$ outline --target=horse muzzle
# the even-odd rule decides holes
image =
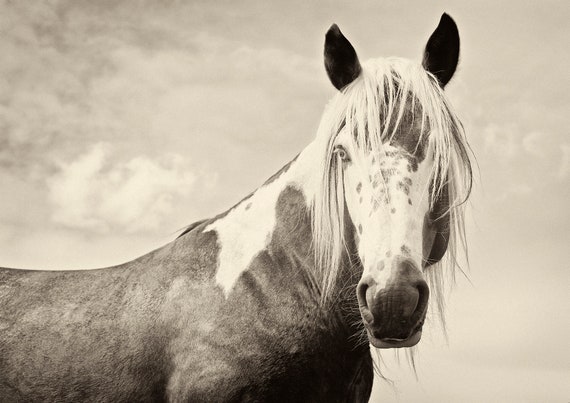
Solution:
[[[392,348],[409,347],[418,343],[421,338],[421,333],[427,310],[429,295],[429,288],[421,272],[412,260],[405,258],[396,258],[392,263],[391,274],[385,286],[380,288],[377,282],[371,274],[362,278],[357,287],[357,295],[362,319],[367,331],[370,343],[377,348]]]

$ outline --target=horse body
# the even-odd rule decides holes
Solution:
[[[325,64],[330,80],[339,91],[325,112],[315,140],[260,188],[223,214],[191,225],[174,241],[127,264],[99,270],[50,272],[0,269],[0,401],[55,401],[61,402],[194,401],[295,401],[366,402],[370,396],[373,374],[369,343],[379,348],[411,347],[420,340],[430,292],[437,298],[442,276],[436,268],[461,225],[462,190],[470,188],[470,170],[462,128],[442,93],[457,64],[459,40],[454,22],[445,14],[428,43],[422,66],[398,59],[380,59],[361,66],[353,47],[334,24],[326,34]]]
[[[107,401],[146,400],[153,400],[160,391],[160,376],[164,377],[165,357],[157,340],[161,340],[164,331],[159,320],[160,312],[159,301],[153,300],[153,294],[164,285],[160,285],[146,273],[133,273],[134,264],[107,270],[96,270],[83,273],[73,272],[43,273],[4,269],[0,273],[2,315],[0,322],[3,329],[0,347],[0,369],[1,373],[0,394],[2,401],[82,401],[97,398]],[[152,280],[138,286],[132,280]]]
[[[355,310],[348,314],[320,307],[319,287],[311,274],[315,272],[311,248],[311,222],[301,183],[292,178],[302,163],[302,155],[276,178],[221,216],[203,222],[170,244],[124,265],[99,270],[49,272],[6,269],[0,270],[0,305],[3,311],[0,322],[4,334],[0,348],[0,397],[14,401],[162,401],[296,401],[305,399],[319,401],[366,401],[372,385],[372,365],[367,344],[355,347],[345,342],[354,334]],[[248,249],[249,233],[258,233],[271,214],[244,228],[243,214],[260,215],[260,209],[273,213],[274,226],[265,229],[268,243],[258,249],[246,267],[234,267],[240,274],[232,285],[218,275],[224,247],[229,254]],[[224,231],[205,230],[217,222],[241,228],[243,236],[237,239],[238,244],[224,245],[220,240]],[[268,188],[274,188],[273,201],[266,195]]]

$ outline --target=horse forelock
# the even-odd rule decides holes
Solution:
[[[451,237],[448,248],[447,264],[440,263],[427,270],[427,276],[432,288],[432,293],[443,324],[443,271],[452,275],[457,263],[457,246],[461,246],[466,253],[463,218],[463,206],[470,193],[472,175],[467,143],[462,125],[434,76],[424,70],[423,66],[398,58],[372,60],[364,64],[362,74],[353,82],[335,96],[326,108],[316,137],[320,148],[318,175],[322,179],[316,183],[314,196],[310,197],[316,263],[322,278],[324,301],[328,298],[335,285],[343,251],[347,248],[345,241],[344,192],[342,181],[342,168],[333,155],[334,141],[341,130],[348,130],[353,133],[353,141],[356,148],[383,151],[386,143],[396,145],[408,153],[414,165],[422,161],[429,143],[433,152],[433,165],[431,173],[430,208],[445,188],[449,193],[449,207],[445,213],[450,215]],[[446,265],[446,270],[440,270],[442,265]]]

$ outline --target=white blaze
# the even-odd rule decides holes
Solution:
[[[429,189],[430,167],[433,162],[429,148],[426,152],[428,156],[419,165],[416,172],[408,172],[408,160],[398,155],[398,148],[384,143],[383,150],[386,155],[376,154],[376,164],[369,163],[371,156],[359,166],[365,167],[363,171],[349,166],[345,171],[351,171],[345,187],[345,197],[357,228],[362,231],[358,238],[358,250],[364,264],[364,275],[372,275],[378,285],[378,289],[384,288],[391,275],[392,259],[403,255],[412,259],[418,267],[422,267],[422,233],[424,217],[429,208]],[[380,176],[381,168],[392,173]],[[379,180],[374,175],[384,178],[375,186],[371,183]],[[363,183],[359,192],[355,191],[357,183]],[[407,192],[400,188],[401,184],[407,187]],[[382,160],[378,167],[378,159]],[[372,178],[371,182],[366,177]]]

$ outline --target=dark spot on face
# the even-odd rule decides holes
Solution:
[[[391,251],[390,250],[386,252],[386,257],[389,258],[391,257]]]
[[[409,158],[408,159],[408,167],[407,165],[408,172],[416,172],[418,168],[418,159],[412,156]]]
[[[357,185],[356,189],[357,193],[360,193],[362,188],[362,184],[360,181]]]
[[[397,188],[402,191],[407,195],[409,195],[410,190],[408,185],[401,181],[399,181],[397,185]]]
[[[396,209],[394,208],[393,209],[392,207],[391,212],[393,215],[396,211]]]
[[[249,210],[251,208],[252,204],[251,202],[247,204],[245,208],[245,210]]]
[[[359,203],[362,204],[363,200],[363,199],[362,195],[359,199]]]
[[[377,269],[379,270],[377,271],[383,271],[385,267],[385,264],[382,260],[378,265]]]
[[[415,157],[413,160],[412,158],[412,168],[413,172],[416,172],[418,169],[418,161]]]
[[[362,226],[360,223],[358,226],[358,230],[359,234],[362,234]]]
[[[408,198],[408,204],[411,205],[412,205],[412,202],[410,198]]]
[[[372,162],[371,160],[372,164],[374,164],[376,163],[376,160],[374,156],[372,158]]]
[[[380,206],[380,203],[376,200],[374,200],[373,205],[373,211],[377,211]]]
[[[400,173],[398,169],[394,168],[389,168],[385,169],[382,169],[382,174],[384,178],[388,178]]]
[[[406,245],[402,245],[401,248],[401,252],[404,254],[409,255],[410,253],[410,249]]]

